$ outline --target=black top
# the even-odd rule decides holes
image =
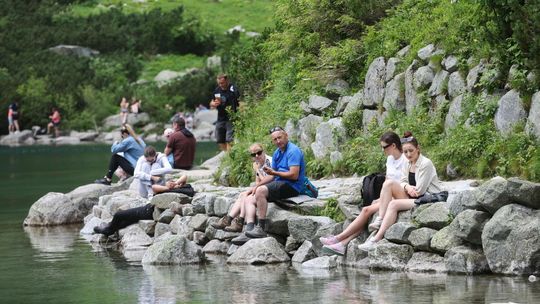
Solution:
[[[218,112],[218,116],[217,121],[230,121],[229,116],[226,110],[232,111],[234,114],[237,110],[239,103],[238,98],[239,100],[240,93],[234,84],[230,84],[226,90],[221,89],[218,85],[212,94],[220,94],[221,98],[221,104],[217,108]],[[214,100],[215,95],[210,98]]]
[[[408,178],[409,182],[409,185],[414,186],[416,186],[415,173],[413,172],[409,172]]]

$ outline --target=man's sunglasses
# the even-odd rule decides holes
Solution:
[[[275,127],[271,129],[270,128],[269,134],[271,134],[277,131],[284,131],[284,129],[278,126]]]
[[[261,156],[260,155],[264,152],[261,150],[259,151],[258,151],[254,153],[250,153],[251,157]]]

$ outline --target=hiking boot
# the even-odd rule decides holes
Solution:
[[[95,233],[102,234],[106,236],[107,237],[115,233],[110,229],[109,224],[102,226],[95,226],[93,230],[94,230]]]
[[[228,232],[242,232],[243,227],[243,223],[237,218],[234,218],[231,224],[225,227],[224,230]]]
[[[107,178],[102,178],[95,180],[94,183],[107,185],[111,185],[111,181],[106,179]]]
[[[326,245],[331,245],[339,243],[339,240],[333,235],[331,235],[327,237],[320,237],[319,239],[321,243],[321,244]]]
[[[231,243],[238,246],[242,246],[244,244],[248,241],[251,240],[243,233],[236,237],[231,240]]]
[[[368,231],[372,231],[377,230],[379,229],[382,223],[383,220],[384,219],[378,216],[377,216],[375,220],[368,226]]]
[[[211,226],[217,229],[222,229],[231,224],[231,222],[230,218],[226,215],[224,216],[217,221],[219,222],[213,223],[212,222]]]
[[[340,255],[338,256],[343,256],[346,250],[346,247],[340,242],[330,245],[325,245],[322,247],[322,251],[326,253]]]
[[[246,231],[246,236],[250,238],[262,238],[267,237],[267,234],[262,227],[258,225],[254,229],[250,231]]]

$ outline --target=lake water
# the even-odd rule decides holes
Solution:
[[[223,257],[210,257],[210,263],[202,265],[166,267],[145,266],[127,261],[114,251],[105,251],[94,248],[78,234],[80,226],[68,226],[45,228],[23,228],[22,223],[32,203],[49,191],[67,192],[104,175],[109,157],[109,146],[97,145],[56,147],[38,146],[15,148],[0,147],[0,154],[4,164],[0,194],[0,303],[509,303],[540,303],[540,281],[530,283],[526,277],[436,275],[430,274],[375,272],[347,268],[331,270],[310,270],[288,265],[254,266],[237,266],[225,265]],[[215,143],[198,143],[197,162],[217,154]]]

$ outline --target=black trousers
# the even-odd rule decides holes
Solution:
[[[141,207],[132,208],[127,210],[122,210],[115,213],[111,222],[107,228],[113,233],[132,224],[136,223],[140,220],[149,220],[153,218],[154,205],[148,204]]]
[[[114,172],[119,167],[120,167],[128,174],[132,176],[133,176],[134,172],[134,168],[128,160],[121,156],[117,154],[113,154],[111,157],[107,174],[107,178],[111,179]]]

